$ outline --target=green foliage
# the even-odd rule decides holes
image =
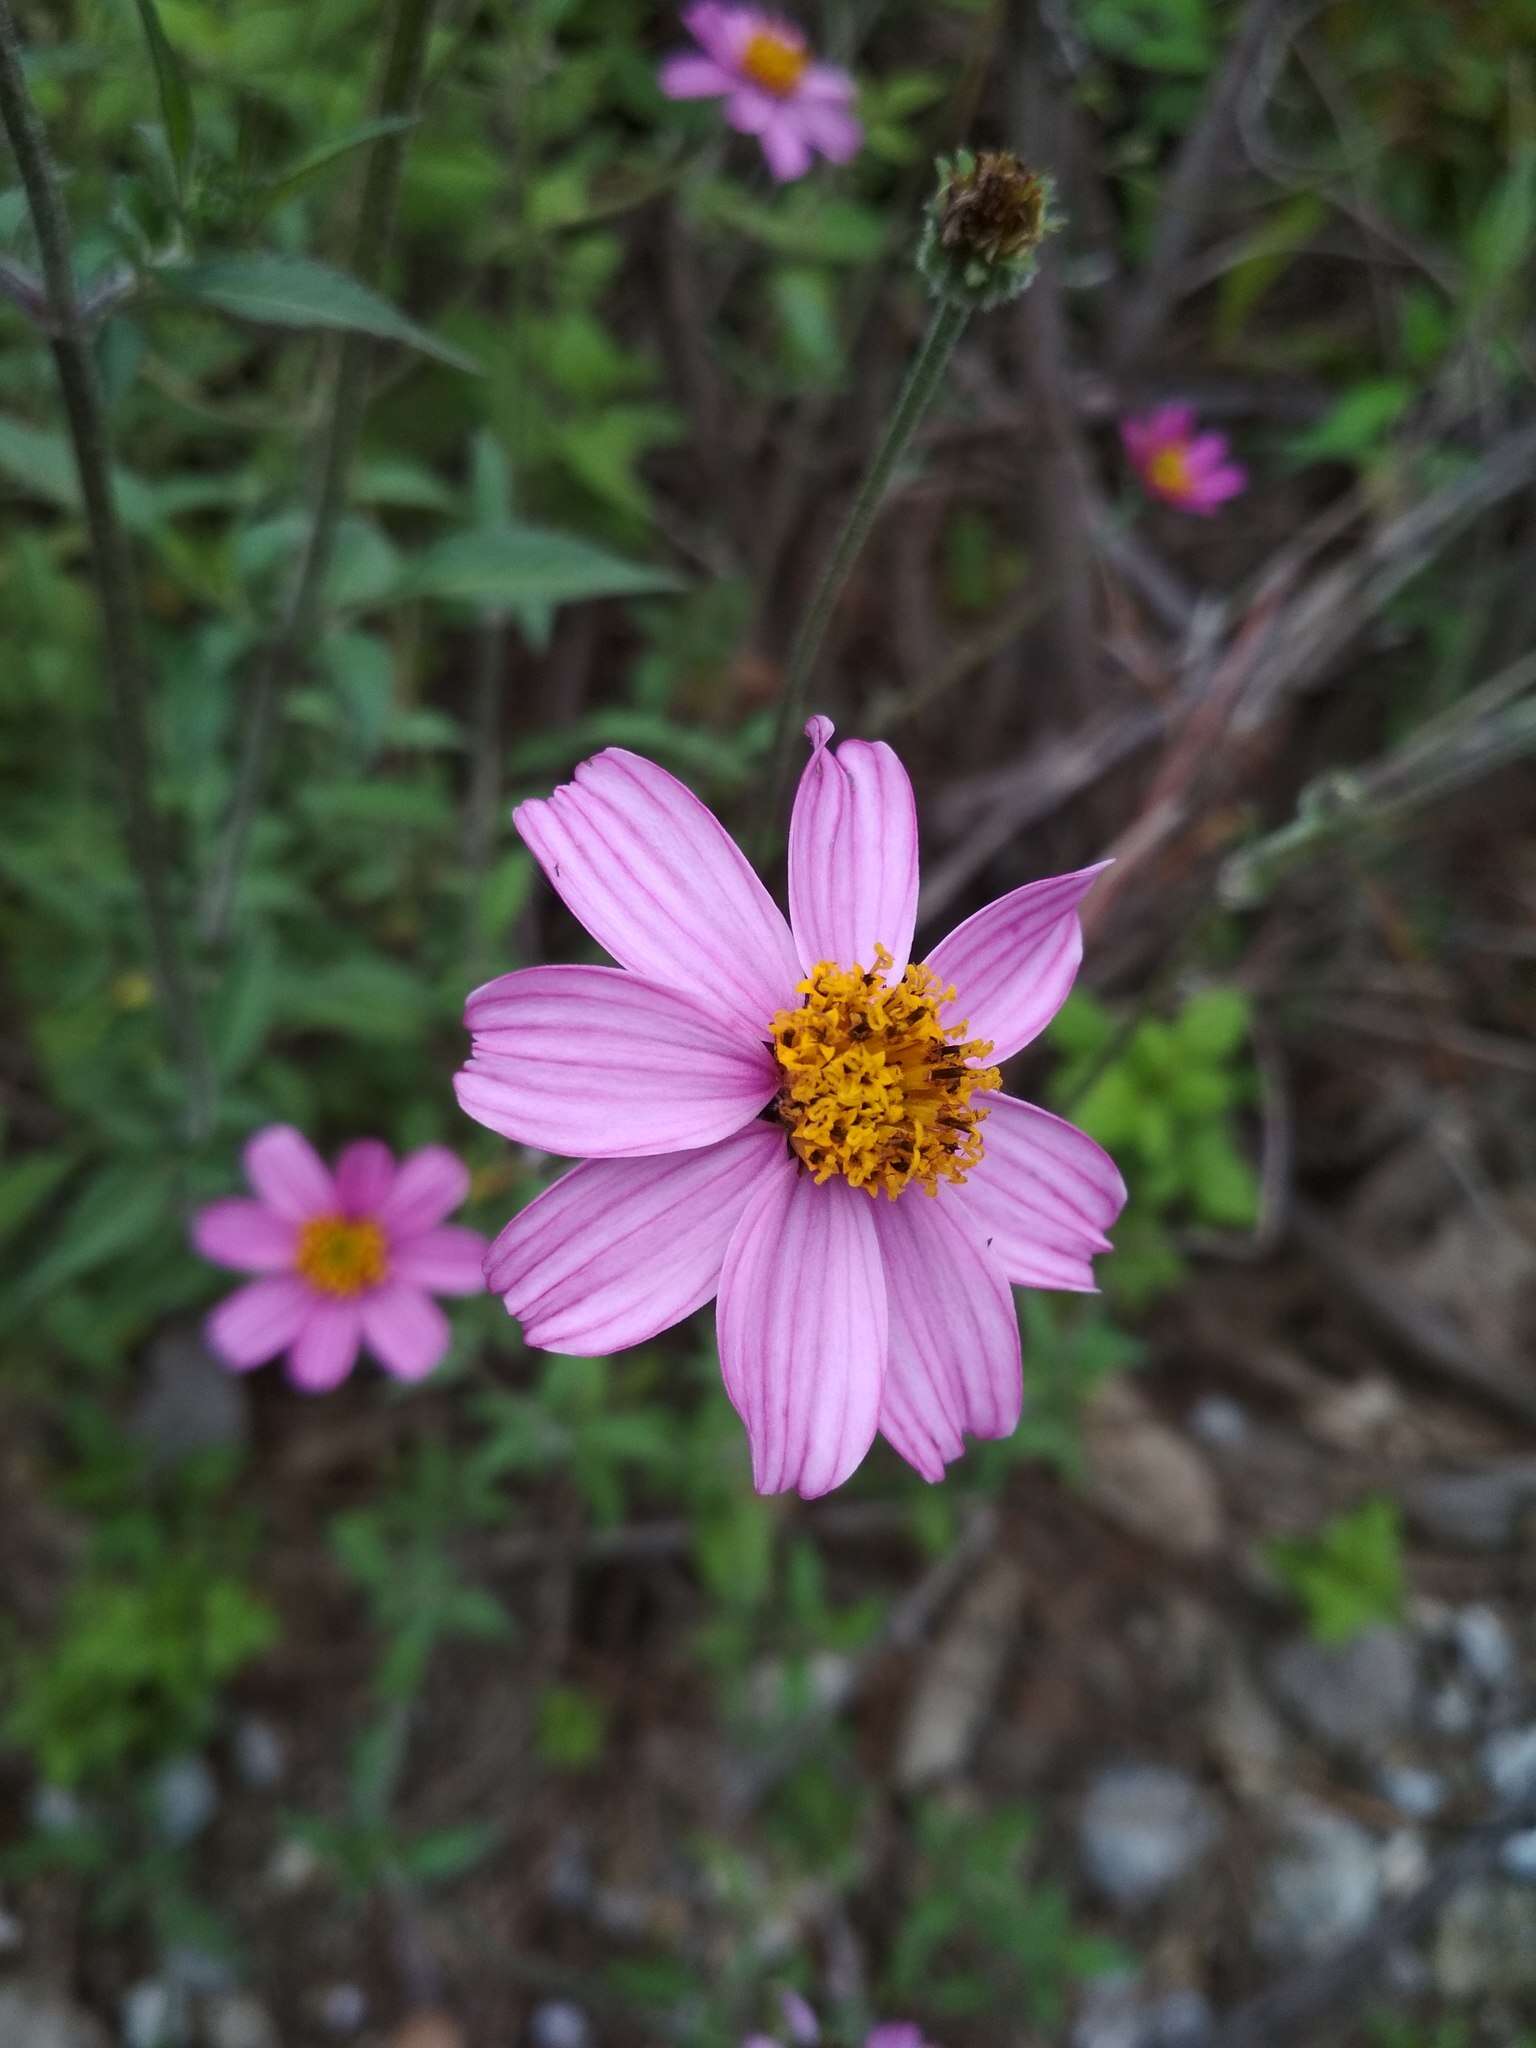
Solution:
[[[13,1649],[6,1659],[4,1735],[29,1753],[45,1779],[61,1785],[93,1784],[204,1743],[217,1725],[225,1685],[277,1640],[277,1617],[242,1574],[254,1535],[249,1521],[228,1509],[233,1466],[223,1457],[205,1459],[166,1476],[152,1474],[130,1447],[101,1433],[74,1481],[73,1498],[92,1515],[91,1539],[80,1571],[64,1593],[52,1639],[39,1649]]]
[[[979,1815],[929,1803],[917,1816],[918,1857],[891,1947],[885,1978],[886,2001],[893,2010],[916,2003],[938,2014],[961,2016],[1019,2010],[1034,2027],[1059,2027],[1074,1984],[1119,1966],[1123,1958],[1112,1944],[1075,1928],[1066,1894],[1056,1886],[1032,1880],[1027,1867],[1036,1829],[1032,1814],[1007,1805]]]
[[[1407,1584],[1403,1561],[1401,1517],[1395,1503],[1385,1498],[1372,1498],[1331,1520],[1310,1537],[1272,1540],[1266,1552],[1270,1565],[1303,1606],[1311,1632],[1323,1643],[1343,1644],[1375,1625],[1400,1621],[1406,1608]]]
[[[1253,1095],[1248,1059],[1248,1000],[1234,988],[1211,988],[1189,997],[1170,1020],[1149,1016],[1123,1024],[1087,993],[1074,993],[1052,1026],[1052,1043],[1066,1056],[1053,1082],[1052,1099],[1110,1152],[1126,1177],[1128,1206],[1116,1230],[1116,1256],[1106,1267],[1106,1280],[1116,1296],[1134,1308],[1166,1290],[1182,1272],[1172,1228],[1186,1222],[1227,1230],[1251,1230],[1258,1216],[1257,1178],[1240,1144],[1236,1113]]]
[[[537,1741],[539,1756],[553,1770],[571,1773],[587,1772],[602,1760],[607,1740],[607,1713],[603,1700],[586,1688],[570,1684],[547,1687],[539,1699]]]

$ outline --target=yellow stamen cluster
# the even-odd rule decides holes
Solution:
[[[988,1109],[971,1098],[1002,1086],[999,1070],[974,1064],[992,1051],[991,1042],[966,1040],[966,1024],[942,1025],[939,1012],[956,996],[925,966],[910,965],[894,985],[886,981],[894,960],[881,945],[871,969],[820,962],[796,989],[805,999],[798,1009],[780,1011],[773,1020],[773,1049],[783,1077],[775,1108],[793,1149],[819,1185],[841,1173],[853,1187],[894,1199],[914,1182],[934,1196],[941,1180],[960,1182],[983,1155],[980,1124]]]
[[[1155,487],[1175,497],[1186,495],[1193,486],[1187,450],[1181,445],[1166,445],[1154,453],[1147,463],[1147,477]]]
[[[337,1297],[351,1297],[378,1283],[386,1276],[387,1250],[384,1232],[374,1221],[352,1221],[340,1216],[322,1216],[306,1222],[299,1232],[295,1261],[298,1272],[320,1292]]]
[[[741,68],[755,83],[777,96],[786,97],[798,87],[810,61],[808,51],[796,43],[771,31],[759,30],[750,36],[743,49],[739,60]]]

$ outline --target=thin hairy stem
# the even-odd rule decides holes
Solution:
[[[774,747],[771,804],[763,837],[770,838],[780,818],[793,760],[796,736],[804,721],[810,679],[827,627],[911,437],[928,409],[969,316],[969,307],[947,300],[938,305],[901,390],[882,439],[822,574],[788,657]]]
[[[8,0],[0,0],[0,119],[12,149],[32,222],[42,268],[40,318],[55,363],[86,521],[103,644],[103,660],[112,700],[125,843],[144,909],[153,977],[167,1031],[185,1083],[187,1136],[198,1143],[211,1124],[213,1086],[206,1046],[171,907],[165,840],[153,796],[150,730],[151,689],[132,561],[116,508],[109,429],[73,268],[71,236],[47,142],[27,88],[20,35]]]
[[[367,403],[371,347],[367,337],[350,331],[339,341],[308,530],[285,605],[275,629],[260,651],[248,690],[246,724],[223,846],[203,904],[202,933],[210,944],[221,944],[227,934],[251,833],[265,791],[281,692],[308,661],[320,617],[324,590],[347,497],[347,485]],[[376,284],[382,276],[391,238],[409,129],[404,126],[377,139],[371,147],[350,255],[350,270],[368,284]],[[410,117],[416,112],[421,93],[426,49],[437,0],[398,0],[375,107],[380,117]]]

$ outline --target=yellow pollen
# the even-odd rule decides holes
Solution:
[[[1147,462],[1147,478],[1154,487],[1174,497],[1183,497],[1190,492],[1192,481],[1187,451],[1181,444],[1162,447]]]
[[[381,1227],[370,1221],[354,1221],[335,1215],[314,1218],[303,1225],[299,1233],[296,1256],[296,1269],[317,1291],[339,1297],[350,1297],[382,1281],[387,1270],[386,1241]]]
[[[965,1023],[942,1024],[939,1012],[956,997],[926,966],[910,965],[894,985],[886,980],[894,962],[888,950],[878,945],[872,969],[821,962],[797,987],[802,1006],[778,1012],[773,1021],[773,1049],[783,1075],[775,1107],[794,1151],[819,1185],[841,1173],[853,1187],[894,1199],[914,1182],[934,1196],[941,1180],[961,1182],[984,1153],[979,1129],[988,1108],[971,1098],[1002,1086],[998,1068],[977,1065],[992,1049],[991,1041],[967,1040]]]
[[[790,95],[799,84],[809,64],[809,52],[786,36],[760,29],[749,38],[741,53],[740,66],[749,78],[769,92],[782,97]]]

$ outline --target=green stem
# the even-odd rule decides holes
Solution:
[[[778,823],[789,781],[797,735],[804,722],[809,683],[830,619],[871,529],[900,460],[934,396],[969,317],[969,307],[946,300],[938,305],[903,385],[881,441],[819,581],[788,658],[775,739],[769,833]]]
[[[371,348],[368,337],[349,331],[339,343],[308,534],[283,613],[262,650],[249,688],[247,721],[223,847],[203,903],[202,934],[211,945],[225,940],[250,836],[265,788],[281,689],[309,660],[320,619],[324,588],[347,498],[347,485],[367,403]],[[371,147],[350,255],[350,270],[366,283],[376,284],[382,276],[389,248],[409,130],[402,129],[379,138]],[[382,117],[411,117],[418,109],[435,0],[398,0],[374,111]]]
[[[169,864],[153,792],[150,717],[151,687],[132,560],[116,508],[109,429],[73,267],[71,235],[47,141],[26,85],[21,40],[8,0],[0,0],[0,119],[13,151],[38,245],[44,292],[42,313],[59,384],[85,513],[115,728],[125,843],[142,900],[154,979],[169,1038],[185,1079],[187,1135],[199,1143],[212,1124],[213,1076],[198,1011],[183,959],[168,887]]]

